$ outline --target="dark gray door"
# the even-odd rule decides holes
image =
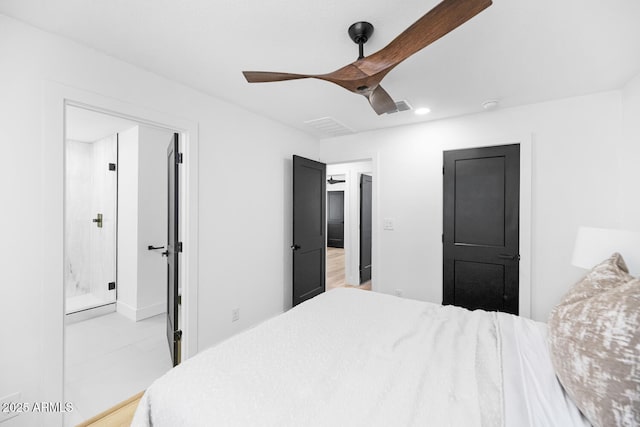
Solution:
[[[327,240],[327,247],[344,248],[344,191],[328,191],[328,207],[327,230],[328,235]]]
[[[371,280],[372,246],[372,176],[362,174],[360,182],[360,284]]]
[[[297,156],[293,156],[293,243],[291,247],[293,254],[293,306],[324,292],[325,288],[326,200],[326,165],[318,162]]]
[[[180,345],[182,332],[179,328],[179,317],[178,313],[179,299],[179,254],[182,250],[182,244],[179,240],[179,176],[178,169],[181,162],[181,156],[178,151],[179,135],[176,133],[167,150],[167,172],[168,180],[167,195],[168,206],[167,247],[165,254],[167,258],[167,318],[166,333],[174,367],[180,363]]]
[[[518,144],[451,151],[444,152],[444,207],[443,260],[443,304],[451,304],[471,309],[480,309],[518,314],[519,290],[519,214],[520,148]]]

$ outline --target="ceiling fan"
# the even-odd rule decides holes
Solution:
[[[363,56],[363,47],[373,32],[373,26],[367,22],[358,22],[352,25],[348,31],[353,41],[359,45],[359,56],[356,61],[330,73],[314,75],[255,71],[242,71],[248,83],[270,82],[309,78],[314,78],[334,83],[350,91],[365,96],[378,115],[396,111],[396,105],[392,98],[380,85],[381,80],[398,64],[469,20],[492,4],[492,0],[443,0],[381,50],[367,57]]]

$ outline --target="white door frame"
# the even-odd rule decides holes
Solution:
[[[164,128],[180,133],[184,160],[184,172],[180,190],[183,196],[181,201],[183,250],[181,261],[182,304],[183,332],[182,355],[184,361],[198,352],[197,298],[198,284],[198,122],[194,121],[54,82],[45,81],[44,86],[41,166],[43,174],[42,191],[42,212],[46,213],[46,220],[41,221],[42,243],[40,256],[41,262],[41,297],[44,302],[41,317],[43,337],[40,350],[41,394],[51,401],[64,402],[64,247],[65,113],[68,104],[120,117],[147,125]],[[44,414],[45,424],[62,425],[62,413]]]

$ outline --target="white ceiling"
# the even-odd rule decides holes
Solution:
[[[501,108],[619,88],[640,71],[640,1],[633,0],[495,0],[492,6],[464,25],[402,63],[383,80],[383,85],[395,100],[406,99],[413,107],[428,106],[433,112],[420,118],[409,112],[379,117],[371,109],[365,99],[330,83],[312,80],[257,84],[247,84],[241,70],[256,70],[313,73],[329,72],[355,60],[358,48],[348,37],[346,30],[355,21],[366,20],[375,25],[375,33],[364,49],[367,55],[381,48],[436,4],[438,0],[342,0],[197,0],[183,1],[161,0],[0,0],[0,12],[69,38],[118,58],[315,135],[320,135],[303,122],[324,117],[332,117],[352,130],[361,131],[466,114],[482,111],[481,103],[488,99],[499,99]]]
[[[115,134],[131,128],[138,124],[132,121],[109,115],[92,111],[86,109],[69,106],[65,112],[65,137],[69,140],[84,142],[95,142],[101,139]]]

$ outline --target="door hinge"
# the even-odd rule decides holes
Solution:
[[[443,176],[445,173],[445,168],[443,164],[442,171]]]
[[[443,244],[444,242],[444,236],[443,232],[441,236],[442,242]]]
[[[180,253],[183,252],[183,246],[182,242],[177,242],[176,248],[176,252]]]
[[[114,290],[116,286],[116,283],[114,282],[109,282],[108,285],[108,290]]]
[[[178,331],[174,331],[174,341],[180,341],[182,336],[182,331],[180,330],[176,330]]]
[[[183,162],[183,153],[177,153],[176,156],[176,163],[178,164],[182,164]]]
[[[116,164],[114,163],[109,163],[108,166],[108,170],[111,171],[116,171]]]

